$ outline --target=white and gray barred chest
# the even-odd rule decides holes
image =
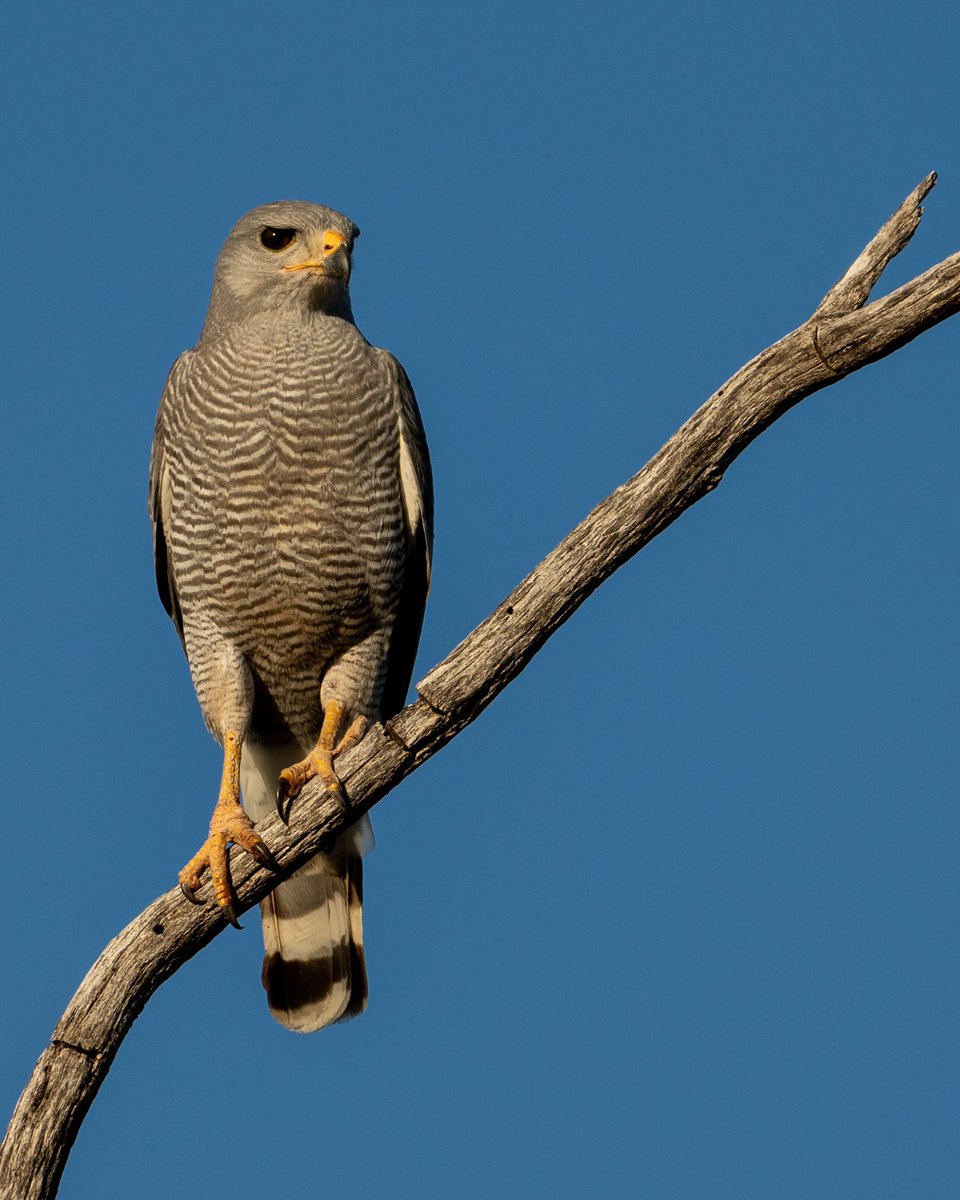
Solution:
[[[184,620],[189,625],[192,609],[201,608],[262,673],[302,672],[313,678],[323,663],[376,628],[390,624],[399,594],[404,552],[403,521],[399,482],[397,416],[381,357],[348,322],[333,319],[311,326],[240,328],[227,337],[201,344],[184,362],[174,401],[166,415],[172,507],[171,549]]]

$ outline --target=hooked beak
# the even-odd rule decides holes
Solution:
[[[307,247],[310,257],[300,262],[284,265],[281,269],[288,272],[304,270],[310,270],[322,275],[339,276],[344,272],[331,267],[330,261],[346,243],[346,238],[336,230],[329,229],[318,235],[309,235],[307,239]]]

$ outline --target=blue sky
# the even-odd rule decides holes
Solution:
[[[204,834],[220,773],[174,633],[155,596],[144,492],[155,408],[169,363],[199,334],[217,248],[238,215],[261,201],[298,196],[346,210],[361,227],[352,294],[360,328],[400,357],[417,389],[435,458],[438,553],[418,672],[440,660],[589,509],[631,473],[744,361],[803,321],[891,211],[930,169],[941,172],[920,232],[880,285],[893,286],[960,248],[956,5],[918,2],[904,15],[867,3],[502,4],[202,5],[36,4],[6,14],[1,77],[6,123],[2,518],[6,910],[0,1101],[8,1113],[70,995],[104,943],[174,879]],[[378,846],[366,869],[370,1011],[351,1025],[302,1039],[271,1023],[260,988],[257,920],[221,937],[160,990],[132,1031],[85,1124],[64,1177],[62,1197],[325,1193],[389,1198],[649,1196],[671,1200],[956,1196],[960,1061],[957,1016],[957,353],[957,320],[794,409],[739,460],[718,489],[609,581],[482,718],[375,810]]]

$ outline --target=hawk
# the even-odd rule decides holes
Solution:
[[[264,205],[243,216],[230,232],[217,260],[209,309],[198,343],[175,361],[161,396],[151,459],[149,503],[159,595],[180,636],[206,724],[224,750],[223,777],[206,841],[179,874],[182,891],[191,900],[209,871],[215,898],[227,921],[237,924],[226,854],[231,842],[272,870],[278,865],[253,825],[276,807],[282,811],[315,775],[344,804],[336,757],[359,741],[371,723],[394,715],[403,705],[412,673],[430,579],[433,509],[431,469],[422,423],[410,381],[393,355],[366,342],[353,318],[348,285],[357,227],[344,214],[311,203],[287,201]],[[271,1013],[290,1029],[308,1032],[362,1012],[368,998],[362,927],[362,852],[372,836],[366,816],[271,893],[261,904],[265,952],[263,980]]]

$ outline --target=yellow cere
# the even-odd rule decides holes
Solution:
[[[336,230],[330,229],[324,232],[322,240],[322,248],[324,255],[329,255],[334,253],[346,242],[346,238]]]

